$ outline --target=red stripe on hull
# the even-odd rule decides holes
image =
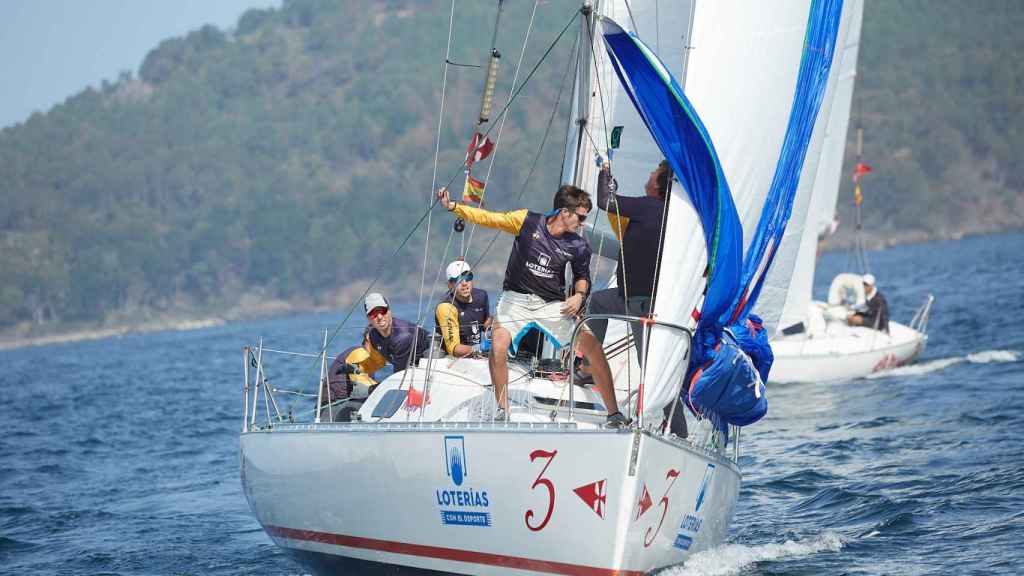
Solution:
[[[300,530],[277,526],[265,526],[266,531],[271,535],[296,540],[301,540],[355,548],[431,558],[551,573],[581,576],[643,576],[643,571],[629,571],[550,561],[440,547],[415,544],[304,530]]]

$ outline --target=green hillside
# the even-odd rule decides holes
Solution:
[[[927,238],[993,231],[1024,226],[1024,168],[1016,160],[1024,146],[1024,60],[1016,56],[1024,49],[1024,4],[1013,0],[986,1],[978,4],[930,0],[866,1],[859,67],[848,147],[848,175],[852,169],[852,154],[855,149],[855,126],[864,127],[864,159],[875,171],[864,179],[866,227],[880,238]],[[840,203],[841,220],[852,223],[852,184],[846,179]]]
[[[424,213],[431,187],[450,3],[405,0],[286,0],[280,9],[247,11],[230,32],[209,27],[160,43],[137,70],[77,94],[59,106],[0,133],[0,333],[24,335],[80,325],[111,324],[170,315],[220,314],[247,301],[271,300],[300,305],[340,303],[384,265],[385,283],[394,293],[412,294],[418,286],[423,242],[412,242],[393,258],[392,252]],[[1024,3],[987,1],[983,10],[948,1],[867,3],[853,125],[862,121],[866,135],[865,160],[876,169],[865,181],[867,222],[880,236],[905,238],[950,235],[1021,226],[1024,221],[1024,168],[1013,161],[1024,140],[1019,114],[1024,106],[1018,25],[1024,23]],[[565,93],[535,174],[530,172],[562,87],[575,28],[557,44],[511,108],[489,187],[493,209],[545,204],[558,181],[566,119]],[[482,72],[473,66],[449,67],[438,177],[441,184],[456,176],[479,102]],[[483,64],[495,17],[493,3],[458,3],[451,60],[461,64]],[[533,3],[507,3],[498,42],[502,55],[496,112],[506,102]],[[519,83],[574,15],[575,1],[541,3]],[[439,259],[448,235],[435,221],[432,253]],[[492,259],[500,269],[506,249],[495,248]]]

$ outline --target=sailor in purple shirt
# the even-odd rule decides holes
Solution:
[[[524,209],[510,212],[494,212],[459,204],[450,200],[447,189],[438,190],[438,198],[444,207],[463,220],[514,234],[515,238],[506,269],[503,292],[498,301],[492,332],[492,346],[489,361],[490,374],[499,408],[495,419],[506,420],[509,407],[507,393],[508,371],[508,349],[515,350],[521,338],[532,328],[540,330],[556,348],[568,346],[586,295],[590,289],[590,247],[578,232],[592,207],[589,194],[576,186],[562,185],[554,195],[552,211],[541,214]],[[619,428],[628,424],[628,420],[618,411],[611,375],[601,344],[588,330],[582,330],[577,339],[577,346],[591,364],[596,386],[608,411],[608,426]],[[566,299],[565,273],[567,265],[572,271],[574,293]]]
[[[364,346],[370,355],[368,374],[371,374],[388,362],[392,365],[395,372],[399,372],[411,366],[415,366],[420,359],[431,355],[431,336],[422,328],[409,322],[393,317],[388,301],[380,293],[369,293],[364,300],[364,307],[369,323],[364,333]]]

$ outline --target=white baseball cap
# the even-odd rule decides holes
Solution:
[[[449,264],[446,269],[446,275],[449,280],[454,280],[458,278],[463,274],[472,272],[471,268],[469,264],[463,260],[456,260]]]
[[[390,308],[389,303],[383,295],[379,293],[368,293],[364,300],[364,313],[367,314],[374,309],[380,307]]]
[[[865,285],[871,286],[875,286],[876,282],[874,275],[869,273],[862,276],[862,280]]]

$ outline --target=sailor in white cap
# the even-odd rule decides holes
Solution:
[[[876,286],[876,279],[872,273],[862,275],[862,281],[866,300],[864,310],[852,313],[847,318],[848,324],[852,326],[864,326],[888,333],[889,329],[889,314],[887,302]]]
[[[437,337],[441,340],[444,350],[451,356],[464,357],[481,353],[481,345],[486,343],[485,332],[491,325],[488,293],[473,286],[473,271],[469,264],[460,259],[450,263],[445,270],[448,281],[448,292],[435,307],[436,329]]]

